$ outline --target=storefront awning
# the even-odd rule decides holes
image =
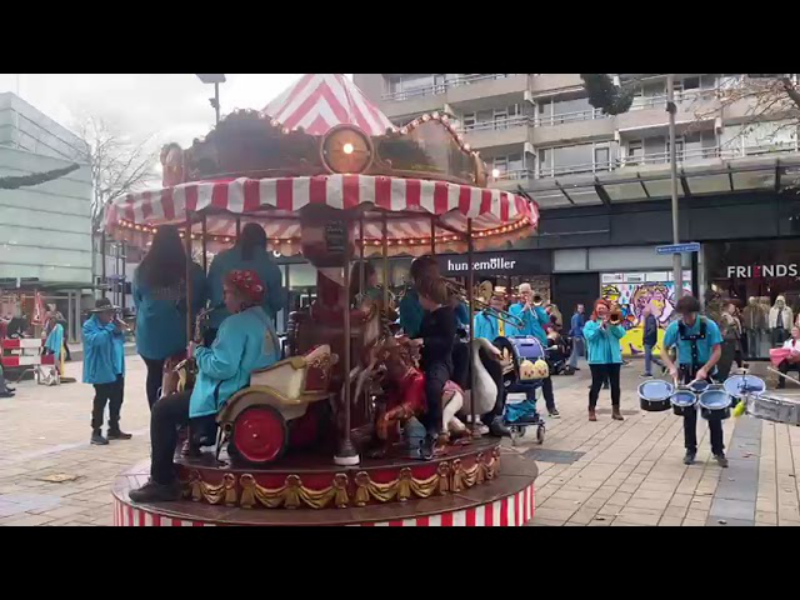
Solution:
[[[589,205],[595,205],[668,199],[671,195],[671,176],[668,164],[662,170],[643,172],[628,168],[618,172],[605,174],[571,177],[568,183],[557,179],[534,181],[526,191],[533,197],[542,208]],[[772,191],[777,192],[800,186],[800,155],[793,154],[775,157],[746,158],[696,166],[680,166],[678,172],[678,197],[687,197],[752,191]]]

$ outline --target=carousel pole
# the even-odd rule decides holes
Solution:
[[[185,276],[186,278],[186,303],[187,305],[186,320],[187,342],[191,342],[194,338],[193,334],[192,313],[192,302],[193,298],[191,280],[192,252],[192,219],[191,212],[187,210],[187,218],[185,234],[186,270]]]
[[[207,264],[207,221],[206,216],[204,213],[202,216],[202,243],[201,241],[202,249],[202,264],[203,270],[206,275],[208,271]]]
[[[241,231],[241,219],[240,217],[236,217],[235,224],[236,242],[238,243]]]
[[[359,290],[361,295],[363,296],[366,286],[366,271],[364,262],[365,260],[365,250],[364,227],[364,215],[362,214],[360,221],[360,232],[359,236],[360,246],[359,252],[360,256]]]
[[[344,329],[344,421],[344,426],[337,454],[334,458],[334,462],[338,465],[343,466],[357,465],[361,461],[351,439],[351,398],[352,392],[350,382],[351,362],[351,323],[350,302],[345,302],[343,323]],[[350,222],[346,221],[345,231],[343,285],[349,298],[351,274],[350,270],[351,250]]]
[[[388,260],[388,220],[386,214],[383,215],[382,230],[382,258],[383,280],[383,305],[385,310],[388,310],[389,304],[389,290],[388,273],[389,269]]]
[[[431,217],[431,255],[436,257],[436,219],[435,215]]]
[[[474,308],[474,280],[473,257],[473,223],[472,219],[468,219],[467,224],[468,264],[468,277],[467,294],[469,306],[469,325],[468,329],[469,333],[469,363],[470,385],[473,395],[476,388],[476,374],[473,366],[474,350],[473,346],[474,332],[473,322]],[[475,399],[472,396],[470,404],[470,421],[473,432],[476,431]]]

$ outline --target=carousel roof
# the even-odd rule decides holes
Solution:
[[[355,125],[369,135],[381,135],[393,126],[389,119],[373,104],[368,100],[354,83],[342,74],[307,74],[267,105],[262,112],[290,130],[302,128],[308,133],[314,135],[323,135],[336,125]]]

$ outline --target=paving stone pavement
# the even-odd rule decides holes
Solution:
[[[532,431],[516,446],[518,451],[536,460],[540,468],[533,526],[621,526],[644,525],[671,526],[800,525],[800,487],[794,466],[800,463],[800,428],[743,418],[725,422],[725,441],[732,466],[723,470],[711,459],[705,421],[698,419],[699,452],[695,466],[683,466],[682,420],[671,413],[642,413],[638,407],[639,363],[622,369],[624,422],[611,421],[609,392],[602,391],[597,423],[587,421],[588,369],[584,368],[574,377],[554,377],[556,399],[562,419],[547,419],[548,428],[544,446],[536,445]],[[118,472],[149,455],[149,411],[144,394],[145,368],[138,356],[127,358],[126,396],[122,421],[123,429],[134,434],[133,439],[99,447],[89,445],[92,386],[77,383],[48,388],[31,382],[19,383],[15,398],[0,400],[0,526],[57,525],[86,526],[112,524],[111,483]],[[67,363],[67,375],[80,379],[82,363]]]

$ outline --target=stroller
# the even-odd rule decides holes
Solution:
[[[551,375],[573,375],[574,371],[569,366],[569,358],[571,354],[572,346],[572,341],[568,338],[563,337],[559,332],[551,331],[548,335],[548,346],[545,352],[545,359],[548,364]]]
[[[536,407],[538,390],[542,387],[541,378],[533,378],[540,374],[524,372],[521,368],[523,362],[528,361],[546,360],[546,353],[540,342],[535,337],[518,337],[510,338],[500,337],[493,342],[500,350],[507,365],[504,371],[503,379],[506,392],[506,403],[503,417],[504,423],[511,432],[512,445],[516,445],[518,439],[524,436],[528,427],[535,427],[537,443],[542,444],[545,437],[546,425]]]

